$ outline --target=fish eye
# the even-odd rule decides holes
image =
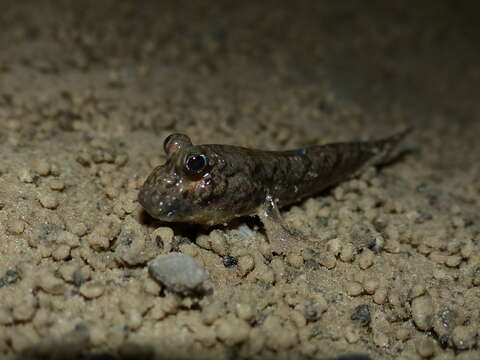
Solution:
[[[207,168],[208,164],[208,160],[207,156],[203,153],[198,151],[191,151],[186,157],[184,163],[184,170],[187,175],[197,175],[203,172]]]
[[[169,155],[181,149],[192,145],[192,143],[189,137],[183,134],[174,133],[174,134],[169,135],[164,141],[164,150],[167,155]]]

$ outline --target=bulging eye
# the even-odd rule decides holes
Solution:
[[[205,154],[198,151],[192,151],[186,156],[184,164],[184,170],[187,175],[196,175],[200,174],[205,171],[208,165],[208,159]]]
[[[169,155],[179,150],[188,146],[192,146],[192,143],[189,137],[183,134],[174,133],[174,134],[169,135],[164,141],[164,150],[167,155]]]

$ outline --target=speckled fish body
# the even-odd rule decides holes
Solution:
[[[226,223],[233,218],[248,215],[255,215],[268,196],[274,199],[279,207],[285,206],[317,193],[352,176],[365,167],[380,164],[390,159],[392,150],[410,130],[401,133],[385,139],[367,142],[350,142],[308,147],[289,151],[264,151],[226,145],[193,145],[186,135],[172,134],[165,141],[164,147],[167,154],[167,160],[165,164],[155,168],[146,181],[139,194],[139,202],[152,217],[165,221],[184,222],[212,225]]]

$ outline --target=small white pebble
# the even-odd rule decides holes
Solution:
[[[340,259],[344,262],[352,262],[355,256],[355,250],[352,244],[351,243],[347,243],[342,249],[341,253],[340,254]]]
[[[62,244],[56,248],[52,253],[52,255],[53,259],[57,261],[64,260],[69,257],[70,253],[70,246],[63,244]]]
[[[52,179],[49,183],[50,188],[51,190],[60,191],[64,190],[65,186],[64,182],[62,180],[58,179]]]
[[[368,249],[364,249],[362,253],[360,254],[358,258],[359,264],[360,269],[365,270],[369,268],[373,265],[374,259],[374,255],[372,251]]]
[[[381,332],[375,332],[373,337],[373,341],[376,346],[379,347],[388,347],[389,343],[389,339],[387,335]]]
[[[363,288],[361,284],[357,282],[348,282],[346,286],[346,291],[349,296],[358,296],[362,294],[363,292]]]
[[[58,207],[58,200],[52,194],[46,193],[41,193],[38,195],[38,199],[41,205],[45,208],[50,209],[54,209]]]
[[[170,252],[172,249],[172,244],[174,236],[174,234],[173,230],[169,227],[159,227],[153,231],[150,237],[159,247],[163,247],[163,251],[166,253]]]
[[[80,223],[74,223],[71,227],[71,229],[70,229],[72,233],[80,237],[86,234],[88,230],[86,225],[84,223],[78,222]]]
[[[448,267],[458,267],[460,264],[462,260],[462,257],[459,255],[450,255],[452,256],[448,256],[445,263]]]
[[[425,331],[429,330],[432,325],[432,321],[434,318],[434,308],[431,296],[427,292],[423,295],[415,298],[411,301],[411,309],[413,320],[418,329]]]
[[[90,247],[98,251],[105,250],[109,248],[110,244],[110,240],[105,236],[103,236],[94,232],[94,233],[89,234],[87,237],[87,241]]]
[[[373,296],[373,300],[376,304],[381,305],[386,303],[388,298],[388,293],[386,289],[384,288],[378,288]]]
[[[210,239],[211,249],[216,253],[221,256],[224,256],[228,255],[228,245],[226,239],[224,235],[221,231],[217,230],[213,230],[210,234]]]
[[[41,159],[36,163],[35,170],[36,173],[41,176],[47,176],[49,175],[51,171],[51,167],[49,163],[44,159]]]
[[[118,197],[120,193],[118,189],[116,187],[112,186],[108,186],[105,188],[105,192],[108,198],[110,199],[114,199],[118,198]]]
[[[422,339],[416,343],[416,349],[418,354],[423,358],[431,358],[434,354],[435,350],[435,346],[432,340],[428,338],[423,338],[425,339]]]
[[[196,238],[196,244],[200,247],[204,249],[209,250],[211,249],[210,238],[209,236],[202,234]]]
[[[57,241],[58,243],[67,245],[70,247],[75,248],[80,246],[80,242],[79,237],[72,233],[67,231],[60,231],[57,237]]]
[[[98,282],[94,281],[89,281],[91,282],[84,283],[80,288],[80,294],[86,298],[88,299],[92,299],[97,298],[103,295],[105,289],[104,285]]]
[[[234,346],[243,343],[248,340],[250,331],[250,326],[244,321],[232,316],[222,318],[215,322],[215,332],[218,339],[223,342],[228,346]]]
[[[4,305],[0,305],[0,325],[8,325],[12,323],[13,323],[13,319],[11,310],[5,306]]]
[[[298,254],[293,253],[289,253],[291,254],[288,254],[287,259],[288,264],[297,269],[299,269],[302,267],[304,260],[302,256]]]
[[[7,224],[6,229],[9,234],[16,235],[20,235],[24,232],[25,228],[25,224],[22,220],[18,219],[13,219],[15,220],[9,220]]]
[[[345,339],[349,344],[353,344],[357,343],[360,339],[360,336],[359,331],[357,328],[350,325],[345,328],[344,335]]]
[[[22,168],[24,169],[21,169],[18,175],[19,180],[23,182],[24,183],[33,183],[33,176],[30,170],[26,168]]]
[[[409,330],[405,328],[399,328],[396,333],[396,338],[401,341],[405,341],[409,339],[411,334]]]
[[[252,307],[250,304],[241,303],[237,303],[235,307],[235,311],[238,317],[243,320],[248,321],[250,321],[254,316],[255,315]]]
[[[254,269],[255,265],[254,258],[250,255],[245,255],[238,258],[238,262],[237,267],[241,275],[244,276],[246,275]]]
[[[379,286],[379,282],[377,280],[373,279],[369,279],[365,281],[364,285],[364,289],[367,294],[371,295],[375,293]]]
[[[339,238],[335,238],[327,242],[327,247],[328,251],[334,255],[334,256],[338,256],[340,253],[342,249],[342,244],[340,239]]]
[[[27,297],[21,300],[13,309],[12,315],[16,321],[23,322],[27,322],[33,319],[37,309],[37,303],[34,297]]]
[[[476,343],[476,333],[475,328],[471,328],[464,326],[458,326],[453,329],[452,334],[452,341],[455,347],[460,350],[465,350],[473,347]]]
[[[462,246],[461,250],[461,254],[463,258],[467,259],[471,257],[473,253],[474,249],[473,241],[469,240]]]
[[[135,310],[131,310],[126,313],[126,323],[127,327],[131,330],[137,330],[142,324],[143,320],[142,316],[139,311]]]
[[[336,267],[337,261],[334,255],[332,254],[326,254],[318,256],[318,263],[323,266],[330,270]]]
[[[39,288],[48,293],[54,295],[60,295],[64,293],[65,289],[65,284],[63,280],[54,276],[52,273],[43,272],[38,276],[37,280],[37,284]]]
[[[146,280],[145,278],[144,284],[143,286],[146,293],[154,296],[158,296],[162,288],[160,284],[152,279],[151,278],[147,278]]]
[[[438,264],[445,264],[447,257],[447,256],[437,251],[435,251],[431,253],[430,252],[429,259]]]
[[[388,239],[385,243],[383,248],[386,252],[394,254],[398,254],[400,251],[401,250],[399,241],[392,239]]]
[[[410,298],[413,299],[417,297],[421,296],[425,294],[426,290],[425,284],[421,282],[422,283],[418,283],[413,286],[410,293]]]

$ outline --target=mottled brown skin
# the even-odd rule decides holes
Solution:
[[[186,135],[172,134],[165,141],[164,147],[168,158],[165,164],[155,168],[146,181],[139,194],[139,202],[152,217],[165,221],[197,223],[211,225],[228,223],[234,217],[258,214],[262,205],[270,202],[270,207],[283,206],[293,203],[319,192],[352,176],[367,166],[378,165],[390,160],[392,151],[410,130],[401,133],[385,139],[367,142],[354,142],[338,143],[280,152],[255,150],[241,147],[222,145],[193,145]],[[193,175],[189,168],[189,164],[197,171]]]

